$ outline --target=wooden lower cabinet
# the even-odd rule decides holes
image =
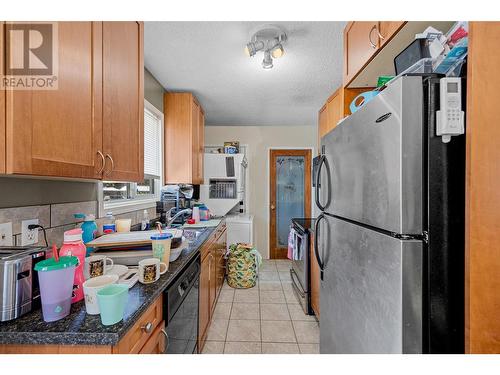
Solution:
[[[156,328],[151,336],[144,345],[138,354],[162,354],[165,352],[166,336],[164,333],[165,326],[165,322],[163,320],[160,325]]]
[[[213,315],[218,297],[222,288],[225,276],[225,261],[224,257],[226,250],[227,237],[225,223],[222,223],[213,233],[211,238],[205,244],[201,250],[201,266],[200,277],[199,300],[199,322],[198,349],[200,353],[203,348]]]
[[[201,353],[203,347],[208,329],[210,321],[210,317],[211,313],[210,308],[210,276],[209,265],[210,257],[207,255],[201,262],[201,266],[199,286],[199,319],[198,348]]]
[[[97,345],[0,345],[0,353],[5,354],[148,354],[163,353],[165,346],[165,335],[162,331],[166,325],[163,319],[163,305],[162,294],[157,299],[140,317],[124,336],[115,346]]]
[[[314,235],[310,233],[310,270],[311,292],[311,306],[318,320],[320,316],[320,271],[318,263],[316,259],[315,252],[315,248]]]

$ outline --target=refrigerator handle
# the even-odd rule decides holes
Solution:
[[[325,218],[324,214],[322,212],[317,218],[315,223],[314,238],[314,251],[317,262],[320,269],[320,279],[323,280],[324,268],[324,264],[321,259],[319,253],[319,244],[318,240],[319,236],[319,224],[321,220]]]
[[[330,204],[331,198],[330,187],[331,189],[331,179],[329,165],[325,155],[321,155],[318,164],[316,178],[315,201],[317,206],[321,211],[325,211]],[[321,171],[323,164],[325,164],[327,175],[327,201],[325,205],[322,205],[320,201],[320,190],[319,192],[321,177]]]

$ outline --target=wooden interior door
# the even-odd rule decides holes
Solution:
[[[143,128],[144,116],[144,103],[143,80],[144,71],[143,56],[143,22],[103,22],[103,123],[104,131],[103,142],[106,159],[106,168],[104,172],[104,179],[114,181],[134,181],[141,182],[144,178],[143,172],[144,166],[144,132]]]
[[[500,264],[500,243],[498,236],[500,229],[500,196],[498,188],[500,184],[500,134],[497,93],[500,82],[498,67],[500,35],[500,22],[469,22],[469,50],[467,72],[466,173],[466,227],[465,236],[466,242],[465,305],[465,352],[470,353],[500,353]]]
[[[58,22],[58,71],[57,76],[58,88],[54,90],[6,90],[6,168],[8,173],[48,176],[90,178],[101,178],[98,173],[102,166],[102,160],[98,153],[102,148],[102,83],[101,76],[102,58],[102,22]]]
[[[297,217],[311,218],[311,150],[294,150],[284,149],[282,150],[270,150],[270,205],[269,209],[270,221],[270,259],[287,259],[288,229],[291,223],[291,219]]]
[[[5,154],[5,117],[5,90],[0,89],[0,174],[5,173],[6,169]],[[4,22],[0,22],[0,74],[3,75],[5,74],[4,68],[5,64],[5,57],[4,34]]]

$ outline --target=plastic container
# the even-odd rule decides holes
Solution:
[[[81,228],[77,228],[64,232],[64,242],[59,253],[60,256],[72,256],[77,257],[78,263],[75,270],[74,275],[72,299],[72,303],[78,302],[84,298],[83,285],[85,281],[83,271],[87,249],[84,244],[82,238],[83,232]]]
[[[132,219],[118,219],[116,221],[115,219],[116,231],[117,232],[130,232]]]
[[[128,286],[124,284],[112,284],[103,288],[97,292],[97,297],[102,325],[112,325],[117,323],[123,319],[125,308],[128,298]]]
[[[106,234],[115,233],[116,231],[115,219],[112,213],[110,212],[105,215],[105,216],[102,227],[102,234]]]
[[[37,263],[34,268],[38,273],[39,282],[42,307],[43,321],[50,322],[59,320],[69,315],[71,305],[73,286],[73,281],[75,273],[75,267],[79,260],[73,256],[61,256],[57,262],[53,257]]]
[[[196,224],[197,223],[200,221],[200,210],[199,206],[194,206],[192,210],[192,218]]]
[[[98,228],[95,221],[95,217],[92,213],[87,215],[80,213],[74,215],[75,218],[84,220],[80,227],[83,231],[82,235],[83,243],[85,244],[93,240],[97,237],[98,232]],[[87,255],[91,253],[95,249],[91,248],[87,248]]]
[[[141,222],[141,230],[144,231],[149,230],[150,228],[150,219],[149,217],[148,210],[145,209],[143,212],[143,218]]]
[[[199,207],[200,215],[200,221],[208,221],[210,218],[209,210],[208,207],[203,204]]]
[[[118,281],[119,277],[118,275],[103,275],[87,280],[83,285],[84,292],[85,296],[85,305],[87,314],[96,315],[100,313],[99,307],[97,299],[97,292],[110,284],[114,284]]]
[[[152,235],[151,237],[152,243],[153,257],[157,258],[161,261],[167,264],[167,269],[168,271],[169,259],[170,259],[171,243],[173,235],[170,233],[162,233],[160,234]]]

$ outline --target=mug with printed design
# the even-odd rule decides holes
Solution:
[[[158,280],[160,276],[167,272],[168,267],[166,263],[162,262],[157,258],[149,258],[143,260],[139,262],[138,269],[139,281],[144,284],[152,283]]]

